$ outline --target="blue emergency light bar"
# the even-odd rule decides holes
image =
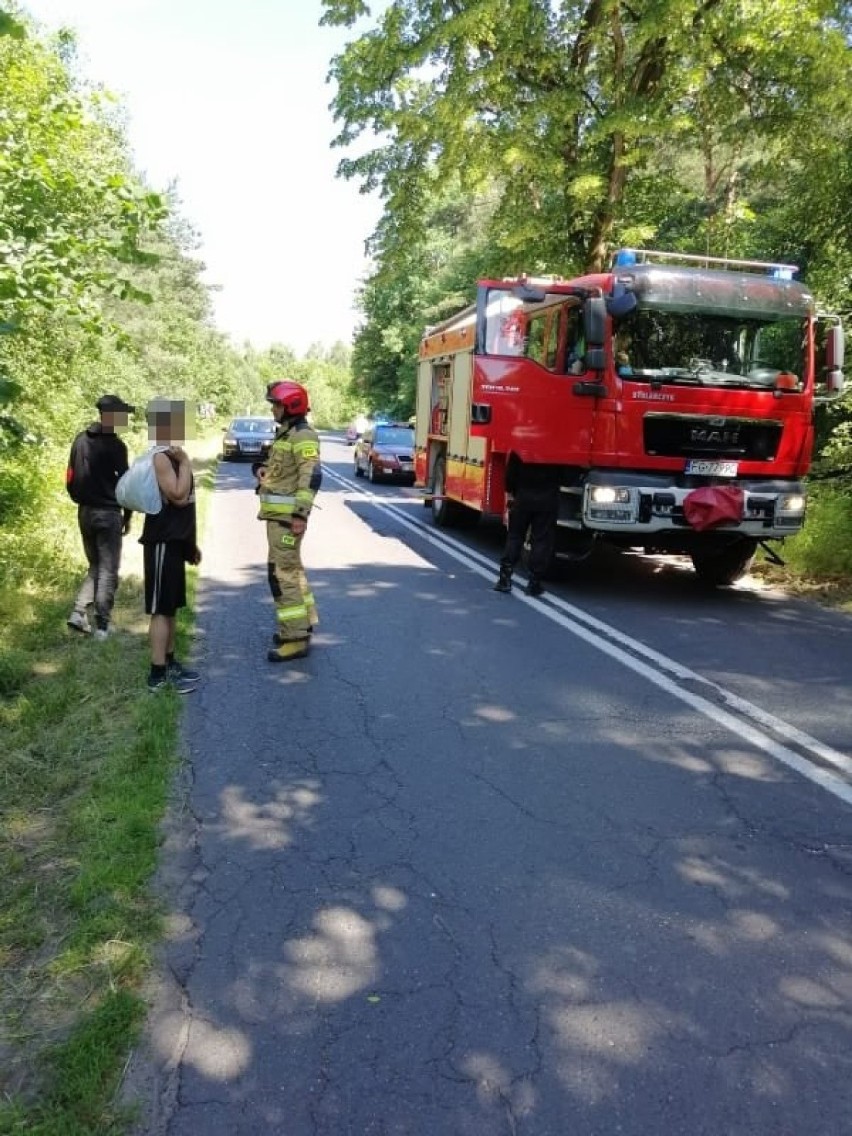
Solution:
[[[727,269],[761,270],[774,279],[791,281],[799,270],[798,266],[779,263],[716,257],[654,250],[623,248],[614,253],[612,269],[633,267],[639,264],[650,264],[669,261],[685,262],[707,268],[713,267]]]

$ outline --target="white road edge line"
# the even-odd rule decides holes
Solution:
[[[569,632],[613,659],[821,787],[848,805],[852,805],[852,786],[828,770],[824,770],[707,699],[681,688],[666,672],[679,679],[699,682],[718,693],[727,706],[852,776],[852,759],[685,667],[549,593],[545,600],[517,594],[513,600],[526,603]],[[419,537],[488,580],[494,575],[495,565],[475,550],[468,549],[447,535],[435,536],[406,517],[397,505],[387,503],[387,499],[355,486],[344,477],[325,467],[324,472],[359,498],[368,500]],[[657,669],[643,662],[637,655],[654,663]]]

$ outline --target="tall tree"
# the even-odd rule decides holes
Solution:
[[[811,127],[814,98],[830,84],[849,84],[847,5],[823,0],[591,0],[581,4],[548,0],[391,0],[372,29],[354,39],[332,63],[331,76],[338,84],[333,106],[342,126],[336,143],[345,148],[366,135],[377,142],[359,156],[343,158],[340,172],[381,190],[395,224],[407,232],[422,222],[423,182],[433,165],[441,178],[458,173],[470,190],[495,180],[502,189],[493,224],[513,260],[505,269],[601,266],[614,242],[633,227],[623,208],[630,179],[652,168],[660,146],[678,140],[706,155],[706,194],[731,212],[738,191],[737,142],[745,131],[769,144],[797,127]],[[350,26],[370,11],[360,0],[323,0],[325,23]],[[708,213],[708,231],[714,240],[727,234],[716,211]]]

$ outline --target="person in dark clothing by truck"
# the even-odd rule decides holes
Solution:
[[[560,495],[560,465],[524,463],[513,452],[507,462],[505,484],[508,507],[507,539],[500,562],[499,577],[494,586],[495,591],[506,593],[511,592],[513,572],[521,557],[528,532],[530,537],[529,578],[525,591],[528,596],[538,596],[545,592],[541,580],[549,565],[553,554]]]
[[[77,595],[67,624],[70,629],[87,635],[94,632],[94,639],[107,639],[118,582],[123,536],[129,531],[131,511],[121,509],[116,500],[115,489],[117,481],[128,468],[128,451],[117,432],[128,425],[129,416],[136,409],[115,394],[100,397],[96,404],[101,418],[76,435],[71,447],[66,474],[66,490],[78,506],[78,521],[88,565],[88,572]],[[89,615],[90,607],[94,613],[94,628]]]

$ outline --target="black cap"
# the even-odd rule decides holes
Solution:
[[[116,395],[110,394],[100,397],[95,405],[99,412],[118,412],[133,413],[135,408]]]

